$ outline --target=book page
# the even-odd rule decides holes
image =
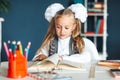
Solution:
[[[86,70],[84,66],[78,67],[71,66],[66,64],[59,64],[59,65],[56,69],[56,66],[51,62],[47,61],[44,63],[42,63],[38,65],[33,65],[28,68],[29,73],[30,72],[34,72],[43,71],[45,70],[46,71],[52,70],[54,68],[57,70],[76,70],[85,71]]]
[[[44,61],[50,61],[56,65],[57,65],[58,61],[59,57],[58,59],[58,54],[53,54],[53,55],[45,59]]]
[[[74,62],[66,60],[64,60],[59,64],[66,64],[73,67],[80,68],[84,66],[84,64],[78,62]]]
[[[48,61],[54,63],[52,64],[57,65],[58,61],[58,54],[53,54],[53,55],[41,61],[35,61],[31,64],[34,65],[39,65]]]
[[[65,64],[61,64],[57,67],[60,69],[65,70],[76,70],[85,71],[86,70],[85,67],[81,66],[82,67],[76,67]]]
[[[38,72],[43,71],[46,70],[44,71],[48,70],[46,71],[50,70],[56,66],[51,62],[49,61],[44,62],[46,63],[42,63],[38,65],[33,65],[33,64],[28,68],[28,72]]]
[[[55,54],[51,56],[42,61],[38,61],[34,62],[33,63],[28,69],[30,70],[39,71],[35,69],[48,70],[52,69],[52,68],[59,69],[72,70],[81,70],[85,68],[83,64],[81,63],[74,62],[65,60],[61,61],[60,62],[58,66],[57,67],[57,68],[56,67],[57,63],[58,65],[58,61],[59,57],[58,59],[58,54]]]

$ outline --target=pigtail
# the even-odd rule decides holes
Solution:
[[[76,28],[73,32],[72,34],[73,40],[72,45],[76,44],[75,45],[75,47],[76,47],[78,52],[81,53],[82,52],[85,45],[82,37],[80,34],[81,34],[81,29],[82,25],[81,27],[81,21],[78,19],[76,19]],[[73,49],[74,49],[74,48],[73,47]]]
[[[77,44],[75,46],[80,54],[83,50],[85,46],[82,36],[78,35],[80,36],[75,37],[74,40],[73,44]]]

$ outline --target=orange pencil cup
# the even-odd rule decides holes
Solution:
[[[21,52],[16,50],[16,54],[10,56],[8,63],[8,70],[7,77],[12,78],[21,78],[26,77],[27,73],[27,59],[26,58],[23,54],[19,53]]]

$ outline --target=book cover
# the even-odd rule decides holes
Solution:
[[[88,13],[92,12],[95,13],[102,13],[104,11],[102,9],[90,8],[88,8]]]
[[[86,34],[96,34],[94,32],[90,31],[86,32],[84,33]]]
[[[98,19],[96,23],[96,26],[95,33],[98,34],[98,32],[100,25],[100,19]]]
[[[30,72],[29,71],[28,76],[34,79],[35,80],[51,80],[52,79],[53,80],[54,77],[55,79],[58,75],[58,73],[50,71],[43,71],[39,72]]]
[[[87,4],[87,8],[88,12],[101,13],[103,12],[103,3],[101,2],[88,2]]]
[[[114,78],[119,78],[120,80],[120,69],[110,69],[110,73],[112,74]]]
[[[32,72],[28,73],[28,76],[34,79],[35,80],[72,80],[72,77],[68,76],[58,76],[58,73],[49,71],[44,71],[40,72]]]
[[[100,23],[98,34],[103,34],[104,23],[104,19],[102,19],[101,18]]]
[[[120,62],[119,61],[111,60],[100,60],[99,62],[98,60],[98,65],[103,66],[109,67],[113,69],[120,69]]]
[[[84,0],[73,0],[74,3],[77,4],[75,3],[80,3],[84,4]]]
[[[94,4],[94,8],[101,9],[105,8],[104,7],[103,2],[95,2]]]

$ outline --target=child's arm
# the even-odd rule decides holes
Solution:
[[[70,56],[64,56],[62,57],[64,62],[65,59],[66,60],[74,62],[83,63],[87,63],[91,61],[91,56],[89,52],[84,52],[81,54],[74,54]]]
[[[37,51],[36,55],[33,57],[33,61],[37,61],[35,60],[40,61],[48,57],[48,51],[46,47],[45,47],[40,50],[42,51]]]

